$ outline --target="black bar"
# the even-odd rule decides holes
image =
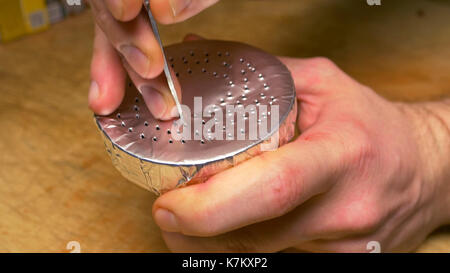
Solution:
[[[74,270],[78,272],[92,272],[97,269],[101,272],[122,269],[127,272],[213,272],[310,272],[328,270],[334,272],[341,269],[362,272],[376,270],[380,272],[390,271],[397,268],[403,271],[416,269],[420,266],[439,268],[439,264],[442,263],[443,269],[448,267],[450,260],[450,254],[326,254],[296,253],[251,254],[172,254],[166,253],[144,254],[92,254],[82,253],[80,254],[0,254],[0,261],[4,269],[11,268],[18,272],[22,267],[30,266],[34,269],[40,268],[45,269],[55,269],[59,271]]]

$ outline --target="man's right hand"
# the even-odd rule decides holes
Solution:
[[[172,111],[174,104],[170,91],[164,84],[163,67],[163,56],[158,43],[151,29],[142,0],[89,0],[96,23],[95,30],[95,35],[91,68],[91,84],[89,92],[89,106],[96,114],[107,115],[115,111],[120,104],[124,96],[126,75],[128,73],[136,86],[141,91],[149,109],[155,117],[163,120],[175,117],[178,113]],[[165,24],[180,22],[195,15],[219,0],[150,0],[152,12],[158,22]]]

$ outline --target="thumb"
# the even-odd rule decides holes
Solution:
[[[331,185],[338,161],[333,152],[333,145],[327,141],[315,137],[313,140],[301,139],[283,146],[274,152],[267,152],[262,154],[214,176],[204,183],[181,188],[165,193],[156,200],[153,207],[153,215],[156,222],[164,231],[177,232],[193,236],[212,236],[240,228],[252,224],[281,216],[312,197],[327,190]]]
[[[175,102],[173,98],[164,73],[160,74],[157,78],[151,79],[145,79],[139,76],[129,65],[125,60],[124,62],[124,66],[133,82],[142,95],[149,110],[156,119],[165,120],[169,120],[178,117],[179,115]],[[173,70],[170,69],[178,99],[181,100],[181,86]]]

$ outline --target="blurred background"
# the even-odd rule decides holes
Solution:
[[[0,252],[69,252],[76,244],[82,252],[161,252],[167,249],[151,216],[151,206],[156,196],[125,180],[112,165],[93,122],[93,115],[87,105],[87,94],[90,81],[89,72],[93,35],[93,21],[90,10],[83,0],[0,0]],[[325,56],[331,59],[348,74],[390,100],[403,101],[434,100],[450,94],[450,0],[381,0],[379,5],[369,5],[376,0],[222,0],[216,5],[188,21],[174,25],[161,26],[160,31],[165,44],[179,42],[188,33],[196,33],[207,38],[241,41],[261,48],[273,54],[297,57]],[[450,252],[450,228],[444,227],[431,235],[417,251],[422,252]]]

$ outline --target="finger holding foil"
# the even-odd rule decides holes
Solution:
[[[94,44],[94,50],[91,67],[91,75],[92,79],[89,92],[89,106],[96,114],[107,115],[115,111],[123,99],[125,90],[125,80],[127,72],[134,71],[133,81],[137,79],[136,74],[141,79],[138,83],[142,85],[142,79],[156,79],[156,84],[150,83],[144,84],[154,87],[159,85],[164,63],[162,52],[149,24],[147,15],[142,0],[95,0],[90,2],[96,25]],[[151,6],[152,11],[158,21],[165,24],[182,21],[198,13],[218,1],[162,0],[153,0]],[[161,119],[170,119],[174,116],[171,113],[173,102],[170,98],[169,89],[163,86],[155,92],[146,92],[149,110]],[[127,64],[129,68],[125,69],[123,63]],[[137,88],[141,87],[135,82]],[[161,114],[161,109],[165,110]]]
[[[123,64],[134,84],[142,95],[147,106],[154,118],[162,120],[168,120],[179,117],[179,114],[174,100],[167,82],[164,72],[154,79],[144,79],[139,75],[126,63]],[[181,87],[174,71],[170,67],[173,83],[174,83],[178,98],[181,100],[182,96]]]

